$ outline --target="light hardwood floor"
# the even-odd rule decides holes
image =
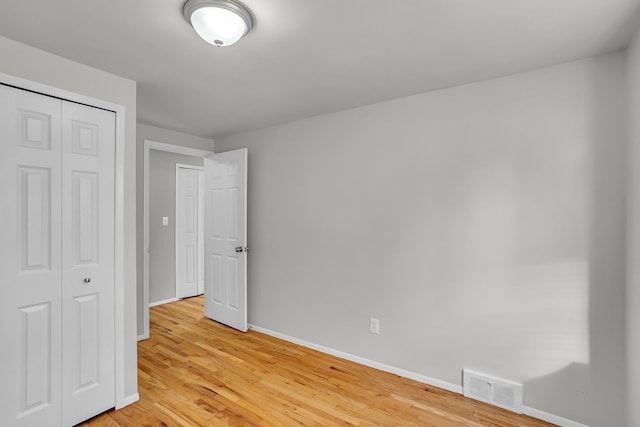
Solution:
[[[352,425],[373,426],[546,426],[550,424],[477,402],[447,391],[366,367],[252,331],[243,334],[204,318],[202,296],[150,308],[151,338],[138,344],[140,401],[119,411],[109,411],[86,422],[84,426],[288,426],[293,425],[316,426]]]

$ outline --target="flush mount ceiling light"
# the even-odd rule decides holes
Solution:
[[[183,11],[185,18],[193,27],[200,37],[210,44],[220,47],[225,46],[229,46],[235,43],[242,37],[252,29],[254,22],[253,17],[250,11],[242,4],[234,0],[189,0],[184,4]]]

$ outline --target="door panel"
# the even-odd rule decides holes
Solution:
[[[115,386],[114,382],[115,360],[114,337],[114,208],[115,113],[63,101],[62,108],[62,195],[63,229],[65,236],[62,247],[62,268],[63,346],[62,415],[63,425],[74,425],[96,414],[115,406]]]
[[[17,426],[51,425],[53,420],[60,420],[61,352],[61,270],[60,266],[61,226],[60,194],[61,190],[61,132],[60,125],[61,101],[0,85],[0,183],[2,183],[3,201],[0,205],[0,256],[0,283],[2,294],[0,301],[0,327],[3,349],[0,353],[0,376],[2,383],[0,390],[0,426]]]
[[[208,281],[213,284],[214,283],[222,283],[223,278],[222,261],[222,255],[210,254],[210,262],[208,267],[210,268],[210,276]],[[205,297],[207,300],[212,299],[212,302],[218,305],[222,306],[223,302],[223,291],[222,293],[223,286],[218,285],[214,286],[213,285],[209,288],[213,291],[207,296],[206,287],[205,290]],[[207,308],[205,305],[205,311]]]
[[[246,210],[247,161],[248,153],[246,149],[212,155],[205,159],[205,209],[206,213],[205,226],[205,257],[208,261],[205,267],[205,315],[214,320],[242,331],[247,331],[247,233]]]
[[[99,352],[99,319],[100,307],[98,294],[93,294],[74,298],[75,306],[79,327],[76,333],[76,339],[80,346],[78,350],[80,364],[78,367],[79,375],[73,377],[77,381],[73,385],[74,392],[81,392],[99,384],[99,361],[100,357]]]
[[[31,412],[36,412],[40,409],[44,409],[51,401],[51,386],[52,368],[49,364],[51,357],[51,348],[49,344],[52,336],[51,309],[51,303],[46,303],[20,308],[19,337],[20,358],[21,364],[19,370],[20,378],[19,399],[18,418]]]
[[[50,208],[51,188],[51,168],[38,168],[18,166],[18,223],[21,249],[20,254],[22,271],[48,270],[50,266],[51,236],[50,228],[51,214]]]
[[[95,264],[99,263],[98,256],[98,192],[99,176],[97,173],[74,171],[70,174],[73,188],[72,203],[73,233],[77,242],[72,246],[74,250],[73,265],[75,267],[85,264]]]

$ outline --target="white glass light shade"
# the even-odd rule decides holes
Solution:
[[[190,0],[185,3],[184,10],[185,17],[192,25],[195,30],[202,39],[211,44],[217,46],[229,46],[235,43],[250,30],[253,24],[253,19],[249,11],[243,5],[231,0]]]

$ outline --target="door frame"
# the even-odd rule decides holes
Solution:
[[[143,299],[142,304],[138,303],[138,309],[142,311],[143,315],[143,333],[138,335],[138,340],[149,339],[149,187],[150,151],[155,150],[187,155],[197,157],[204,157],[214,153],[211,151],[144,139],[143,166],[143,248]]]
[[[178,276],[177,271],[179,260],[179,253],[178,249],[179,237],[179,228],[178,226],[180,214],[179,197],[179,186],[180,182],[179,169],[192,169],[204,173],[204,167],[197,166],[186,164],[176,163],[176,171],[175,178],[176,184],[175,200],[174,204],[175,210],[174,218],[175,236],[174,244],[175,260],[175,269],[176,273],[175,282],[175,289],[176,291],[175,298],[179,300],[178,293]],[[198,249],[196,259],[198,259],[200,264],[200,245],[205,243],[200,241],[200,234],[201,230],[204,226],[204,210],[202,209],[204,202],[204,193],[200,186],[201,185],[199,176],[199,172],[197,175],[198,189],[198,204],[197,213],[198,217],[197,226],[198,240],[197,245]],[[198,265],[198,276],[200,269],[201,265]]]
[[[114,112],[116,117],[115,130],[115,169],[114,208],[114,276],[115,280],[114,289],[114,341],[115,361],[115,408],[119,409],[139,399],[137,395],[127,396],[125,388],[125,345],[126,341],[125,326],[125,290],[124,275],[125,253],[124,200],[125,184],[124,180],[125,154],[125,106],[96,98],[61,89],[52,86],[5,74],[0,72],[0,83],[44,95],[94,107]]]

